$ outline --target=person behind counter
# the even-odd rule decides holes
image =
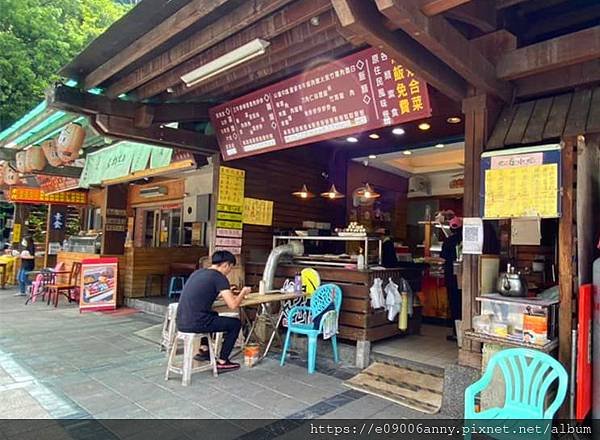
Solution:
[[[231,362],[229,357],[240,332],[241,324],[240,319],[220,316],[212,308],[216,299],[219,294],[231,310],[237,310],[245,296],[251,291],[249,287],[243,287],[238,295],[234,295],[227,277],[236,263],[234,255],[227,251],[216,251],[211,258],[211,264],[210,268],[195,270],[185,284],[179,302],[177,313],[177,326],[179,331],[191,333],[207,333],[226,332],[220,355],[217,361],[217,368],[220,373],[239,369],[241,364]],[[208,348],[199,357],[208,358]]]
[[[385,228],[381,228],[376,231],[382,237],[382,266],[386,268],[395,268],[399,266],[395,248],[394,239],[391,235],[389,229]]]
[[[30,283],[28,272],[34,271],[35,261],[35,248],[33,240],[31,236],[25,236],[21,242],[21,252],[17,254],[21,261],[21,263],[17,278],[19,285],[19,292],[14,295],[16,296],[25,296],[27,287]]]
[[[450,309],[452,328],[452,334],[447,336],[447,340],[457,341],[456,327],[455,322],[461,319],[462,313],[462,290],[459,288],[456,275],[454,273],[454,263],[458,258],[457,248],[462,242],[462,218],[455,216],[448,221],[451,230],[450,234],[443,242],[440,254],[440,257],[444,259],[444,279],[446,287]]]

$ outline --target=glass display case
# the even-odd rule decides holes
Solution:
[[[89,233],[85,235],[78,235],[72,236],[67,240],[66,247],[63,251],[71,252],[100,254],[101,248],[101,241],[102,233]]]

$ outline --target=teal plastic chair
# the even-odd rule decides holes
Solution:
[[[316,317],[320,317],[330,310],[335,310],[339,318],[342,300],[342,293],[340,287],[334,284],[326,284],[320,286],[313,294],[310,299],[310,306],[296,306],[291,309],[288,316],[288,328],[281,358],[280,365],[283,366],[285,362],[285,358],[289,347],[291,333],[302,334],[308,336],[308,373],[312,375],[315,371],[317,347],[318,336],[322,334],[323,330],[323,319],[317,319],[318,327],[314,321]],[[294,323],[294,318],[296,314],[303,311],[309,311],[311,318],[311,322],[307,324],[299,323]],[[337,364],[338,360],[337,338],[334,334],[331,338],[334,360]]]
[[[549,355],[536,350],[521,348],[501,350],[492,357],[483,376],[465,390],[465,415],[466,423],[473,420],[485,420],[489,427],[490,420],[498,420],[501,426],[509,419],[548,420],[549,424],[565,398],[568,384],[568,375],[563,366],[555,359]],[[496,368],[500,368],[505,384],[505,402],[503,408],[493,408],[475,413],[475,396],[489,386]],[[558,381],[557,393],[552,401],[545,410],[546,396],[554,381]],[[551,431],[546,433],[535,438],[550,438]]]

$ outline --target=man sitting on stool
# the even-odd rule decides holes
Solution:
[[[231,271],[236,262],[234,255],[228,251],[217,251],[212,255],[210,268],[196,270],[186,282],[180,297],[176,320],[179,331],[189,333],[211,333],[224,332],[225,336],[220,355],[217,360],[217,368],[219,372],[224,372],[239,369],[240,365],[230,361],[229,357],[240,332],[241,324],[240,319],[220,316],[212,310],[214,302],[219,294],[231,310],[237,310],[245,297],[250,291],[250,287],[244,287],[237,296],[231,290],[230,283],[226,277]],[[195,359],[199,357],[203,359],[208,358],[208,349],[204,349]]]

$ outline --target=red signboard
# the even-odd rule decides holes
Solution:
[[[426,83],[408,69],[396,63],[379,49],[370,48],[210,109],[210,115],[224,159],[228,160],[296,146],[390,125],[394,125],[431,116],[431,111]]]
[[[79,179],[77,178],[58,176],[41,175],[37,175],[36,178],[41,190],[45,193],[48,194],[76,189],[79,187]]]

